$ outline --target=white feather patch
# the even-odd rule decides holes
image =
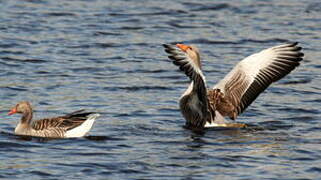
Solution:
[[[205,127],[227,127],[227,124],[231,123],[223,117],[218,111],[215,111],[215,120],[209,123],[210,122],[206,122]]]
[[[86,121],[81,124],[81,125],[66,132],[65,135],[66,138],[81,137],[85,136],[90,130],[92,127],[96,118],[97,118],[101,115],[99,114],[93,114],[89,115]]]

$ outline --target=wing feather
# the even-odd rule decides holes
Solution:
[[[214,86],[214,89],[220,89],[224,93],[226,98],[234,105],[237,116],[242,113],[259,95],[262,92],[272,83],[282,78],[288,74],[298,66],[304,55],[301,51],[302,48],[297,46],[297,43],[292,43],[290,44],[286,44],[273,47],[252,55],[239,62],[232,70],[232,71],[225,76],[219,83]]]
[[[188,56],[186,52],[184,52],[179,48],[175,45],[171,44],[163,44],[165,51],[166,52],[170,54],[168,58],[172,60],[173,64],[180,67],[178,68],[185,73],[194,83],[193,90],[194,90],[199,93],[198,94],[198,98],[203,102],[207,101],[206,94],[206,83],[205,78],[200,68],[195,61]]]
[[[188,125],[191,125],[197,127],[203,127],[205,123],[209,116],[209,113],[207,109],[208,105],[207,93],[206,84],[205,78],[201,70],[200,64],[197,63],[196,60],[191,58],[187,53],[183,51],[175,45],[169,44],[164,44],[165,51],[169,54],[168,58],[182,71],[189,77],[192,82],[190,87],[183,95],[180,100],[180,105],[181,111],[186,120]]]
[[[69,130],[79,126],[80,125],[85,121],[86,121],[89,115],[94,113],[92,112],[84,112],[84,110],[80,110],[68,114],[64,116],[49,118],[38,120],[33,122],[32,127],[33,129],[38,130],[43,130],[53,128],[61,128],[67,130]]]

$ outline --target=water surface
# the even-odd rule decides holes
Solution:
[[[321,177],[320,99],[321,91],[321,45],[321,2],[311,0],[225,2],[221,1],[172,1],[168,0],[158,1],[106,1],[102,0],[44,1],[40,0],[12,1],[0,0],[0,87],[1,101],[0,105],[1,117],[0,142],[0,178],[8,179],[149,179],[317,179]],[[301,66],[284,79],[274,84],[257,99],[238,120],[256,127],[252,129],[238,130],[210,130],[203,134],[196,134],[183,128],[184,120],[180,114],[177,101],[187,86],[189,80],[168,60],[161,44],[166,43],[181,42],[198,46],[202,53],[203,67],[209,86],[213,85],[229,71],[238,61],[251,54],[272,46],[297,40],[304,49],[305,58]],[[87,138],[52,140],[33,138],[24,138],[13,135],[14,128],[20,116],[6,116],[10,108],[20,100],[28,100],[34,105],[36,118],[59,115],[83,108],[101,113],[100,117]]]

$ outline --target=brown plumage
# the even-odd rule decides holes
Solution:
[[[170,45],[172,44],[164,44],[165,50],[169,55],[168,57],[191,79],[191,84],[182,96],[180,100],[180,107],[182,114],[186,120],[186,125],[191,128],[201,129],[214,124],[222,125],[228,123],[223,117],[228,117],[233,120],[247,108],[258,96],[262,92],[272,83],[284,77],[299,65],[303,55],[301,48],[297,46],[297,42],[273,47],[252,55],[239,62],[228,74],[211,89],[207,89],[206,84],[205,77],[202,72],[199,50],[194,46],[190,46],[182,44]]]
[[[84,112],[84,110],[80,110],[63,116],[41,119],[41,120],[32,121],[33,113],[32,107],[31,107],[30,103],[26,101],[22,101],[12,108],[8,114],[11,115],[15,113],[19,113],[23,115],[20,121],[15,130],[15,134],[22,135],[30,136],[47,137],[55,138],[74,137],[78,137],[79,134],[73,136],[73,135],[67,132],[81,126],[83,124],[89,119],[93,121],[100,115],[89,112]],[[93,123],[91,123],[89,128],[90,129]],[[81,134],[85,134],[87,132],[81,133]],[[88,128],[85,127],[86,131]]]
[[[236,110],[235,109],[232,103],[226,98],[225,98],[223,93],[218,89],[209,89],[207,92],[207,96],[209,104],[210,104],[209,109],[211,109],[211,111],[217,110],[223,116],[227,116],[234,120],[234,118],[235,120],[237,115],[234,111]]]

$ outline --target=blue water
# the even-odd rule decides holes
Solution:
[[[228,2],[222,1],[178,1],[164,0],[160,1],[144,0],[132,1],[120,0],[116,1],[100,0],[45,1],[41,0],[10,1],[0,0],[0,93],[1,97],[0,110],[0,179],[184,179],[321,179],[321,173],[321,59],[321,4],[318,0],[256,1]],[[285,78],[274,84],[257,99],[237,121],[249,124],[254,127],[242,130],[209,130],[202,134],[196,134],[182,127],[185,122],[178,109],[178,99],[188,85],[188,80],[168,59],[161,45],[165,43],[180,42],[197,45],[201,51],[204,72],[211,87],[221,78],[241,59],[260,50],[290,41],[299,41],[306,56],[300,67]],[[20,117],[16,115],[10,116],[5,115],[20,100],[28,100],[33,104],[36,118],[55,116],[83,108],[102,113],[88,136],[84,138],[53,140],[37,138],[24,138],[13,135],[13,131]]]

